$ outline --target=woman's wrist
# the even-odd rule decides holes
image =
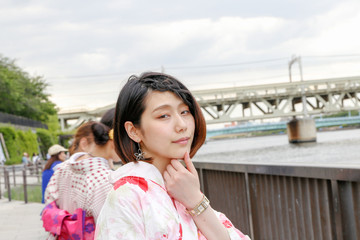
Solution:
[[[199,215],[203,212],[209,207],[210,203],[210,202],[204,194],[202,194],[202,199],[192,208],[187,208],[187,212],[192,216],[194,217]]]
[[[200,191],[198,193],[194,194],[193,194],[191,198],[188,198],[186,202],[183,202],[183,204],[186,208],[186,209],[190,210],[194,208],[202,199],[204,194]]]

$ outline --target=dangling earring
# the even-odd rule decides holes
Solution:
[[[134,154],[136,158],[136,161],[143,160],[145,160],[144,154],[146,153],[144,151],[143,153],[140,147],[140,144],[138,143],[137,142],[138,146],[138,151],[139,152],[135,153]]]

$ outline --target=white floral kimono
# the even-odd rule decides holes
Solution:
[[[103,240],[112,239],[133,239],[139,240],[144,239],[151,240],[160,239],[183,240],[206,239],[197,228],[192,218],[183,205],[169,196],[166,190],[163,178],[161,174],[156,167],[151,164],[141,161],[137,163],[131,162],[121,167],[110,175],[110,180],[113,184],[113,188],[109,193],[98,218],[95,235],[95,239]],[[227,229],[231,239],[245,240],[249,238],[234,227],[230,221],[222,213],[216,212],[217,216]]]

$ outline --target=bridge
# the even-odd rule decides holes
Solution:
[[[202,109],[208,124],[234,122],[240,122],[259,119],[282,118],[286,118],[307,115],[331,114],[343,111],[360,110],[360,76],[348,77],[294,82],[267,84],[262,85],[212,89],[193,91],[192,92]],[[62,130],[70,130],[74,129],[82,123],[89,120],[99,119],[107,110],[115,106],[115,103],[98,109],[87,111],[88,110],[60,112],[58,114]],[[73,120],[74,124],[69,124],[70,120]]]
[[[343,111],[360,110],[360,77],[353,77],[328,79],[263,85],[253,86],[193,91],[198,102],[208,118],[207,123],[220,123],[238,121],[244,121],[271,118],[279,118],[303,115],[305,110],[303,106],[302,97],[305,96],[306,112],[310,115],[329,114]]]
[[[276,122],[255,123],[249,122],[239,125],[230,127],[215,129],[211,129],[207,130],[207,138],[210,138],[216,136],[222,135],[242,133],[251,132],[261,131],[282,130],[286,131],[288,121],[280,121]],[[334,126],[354,124],[360,124],[360,111],[358,116],[339,117],[325,118],[315,118],[315,124],[316,128],[329,127]]]
[[[85,109],[76,109],[61,111],[58,114],[58,118],[60,122],[61,130],[64,131],[69,131],[73,130],[79,126],[83,123],[92,120],[99,120],[106,111],[114,107],[115,107],[115,103],[110,105],[109,105],[99,108],[91,110]]]

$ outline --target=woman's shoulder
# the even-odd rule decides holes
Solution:
[[[57,165],[64,163],[62,161],[58,160],[54,162],[53,162],[51,166],[52,171],[53,170],[57,170],[53,168],[60,167]]]
[[[124,165],[119,168],[115,171],[110,174],[110,178],[111,182],[115,185],[116,182],[123,184],[124,184],[124,181],[129,183],[130,185],[134,182],[138,182],[143,183],[144,181],[147,182],[153,182],[158,184],[159,185],[164,187],[164,182],[161,174],[157,169],[156,167],[149,163],[144,162],[140,161],[141,162],[131,162]]]
[[[96,158],[92,158],[86,159],[88,160],[84,162],[85,164],[80,165],[81,170],[83,170],[89,177],[90,178],[101,179],[106,178],[107,181],[109,181],[109,176],[112,171],[106,159],[102,158],[94,157]]]
[[[84,173],[86,177],[86,182],[87,180],[88,184],[92,185],[95,187],[102,187],[103,185],[107,185],[111,186],[112,185],[109,180],[109,176],[111,171],[110,169],[104,168],[100,167],[102,168],[96,168],[90,169]]]
[[[87,153],[77,153],[73,155],[72,155],[68,161],[66,161],[74,173],[78,174],[97,175],[104,174],[108,175],[111,171],[111,169],[109,165],[108,160],[105,159],[100,157],[91,157],[81,158]]]
[[[134,176],[124,176],[116,181],[113,185],[114,190],[116,190],[122,187],[125,187],[138,189],[144,191],[142,192],[147,192],[149,188],[148,185],[149,187],[150,180],[147,179],[142,177]]]
[[[161,186],[155,182],[150,179],[145,178],[137,176],[125,176],[115,181],[112,185],[111,195],[116,196],[127,196],[128,200],[133,199],[162,198],[162,196],[167,196],[166,190]]]

